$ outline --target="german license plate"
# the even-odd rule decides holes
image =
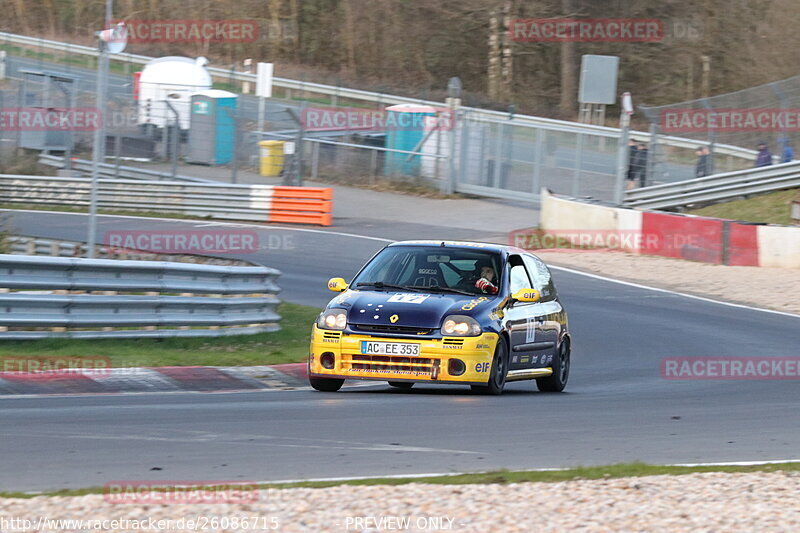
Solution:
[[[361,353],[369,355],[411,356],[418,356],[420,352],[420,345],[411,343],[395,343],[387,342],[361,341]]]

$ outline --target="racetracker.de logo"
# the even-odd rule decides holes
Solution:
[[[109,247],[112,253],[124,253],[128,251],[143,251],[166,254],[205,254],[254,253],[259,250],[259,236],[255,230],[132,230],[128,231],[109,231],[104,234],[103,244]]]
[[[509,245],[528,250],[556,252],[595,252],[623,250],[657,253],[667,250],[680,250],[686,248],[697,248],[703,245],[700,234],[678,233],[671,235],[664,235],[658,232],[637,230],[600,230],[578,229],[544,230],[529,229],[512,231],[509,235]]]
[[[9,373],[3,377],[54,377],[68,375],[108,375],[111,371],[112,364],[110,357],[80,356],[67,356],[63,357],[55,356],[45,356],[41,357],[31,356],[1,356],[0,361],[0,372]]]
[[[422,106],[418,108],[410,108],[401,112],[392,110],[374,110],[346,107],[317,107],[305,108],[301,113],[301,123],[304,129],[310,131],[448,131],[454,127],[453,113],[450,109]]]
[[[52,108],[0,108],[0,131],[52,131],[56,132],[95,131],[101,126],[101,114],[96,108],[66,108],[62,109]]]
[[[252,503],[259,501],[259,492],[257,484],[253,482],[213,481],[158,481],[136,480],[121,480],[108,482],[104,486],[103,497],[106,502],[114,504],[154,504],[158,505],[173,504],[229,504]]]
[[[259,24],[253,20],[153,20],[131,20],[125,21],[128,34],[128,42],[133,43],[244,43],[255,42],[259,36]]]
[[[664,40],[664,26],[662,21],[655,19],[586,19],[555,18],[551,19],[514,19],[509,28],[509,32],[513,41],[522,42],[659,42]]]
[[[726,358],[682,357],[662,358],[661,365],[661,377],[670,380],[800,380],[800,357],[736,357]]]
[[[668,133],[703,132],[709,131],[724,132],[800,132],[800,109],[796,108],[785,109],[769,108],[756,109],[750,108],[722,108],[713,110],[701,109],[681,109],[665,110],[660,113],[660,127],[663,132]]]

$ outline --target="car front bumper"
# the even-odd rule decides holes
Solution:
[[[436,339],[422,339],[410,337],[385,337],[320,329],[314,324],[309,357],[309,376],[316,377],[392,381],[473,384],[487,384],[489,377],[492,359],[499,336],[495,333],[485,333],[476,337],[447,337]],[[420,345],[420,355],[412,356],[367,355],[362,353],[362,341],[373,341],[393,343],[411,343]],[[333,368],[323,368],[319,359],[325,354],[332,354],[334,358]],[[463,362],[463,373],[451,372],[451,365],[453,359]],[[452,367],[459,367],[458,363],[453,363]]]

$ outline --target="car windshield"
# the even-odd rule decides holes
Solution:
[[[373,288],[391,290],[405,289],[415,291],[459,293],[467,295],[484,295],[485,293],[474,284],[482,278],[499,287],[498,274],[501,270],[501,258],[499,254],[480,249],[436,247],[397,246],[384,249],[358,274],[351,285],[355,288]]]

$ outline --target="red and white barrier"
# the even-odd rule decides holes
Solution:
[[[543,189],[540,231],[562,234],[566,232],[617,232],[623,235],[635,235],[640,238],[625,241],[636,243],[635,247],[623,247],[626,251],[643,254],[677,258],[724,265],[800,268],[800,227],[751,224],[736,221],[688,215],[614,207],[586,203],[555,196]]]

